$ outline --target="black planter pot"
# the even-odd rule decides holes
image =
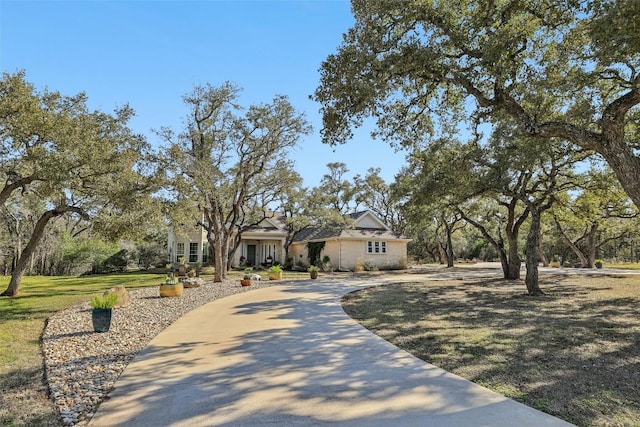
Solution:
[[[107,332],[110,327],[112,315],[112,309],[93,309],[92,313],[92,317],[93,327],[95,332]]]

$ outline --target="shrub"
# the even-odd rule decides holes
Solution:
[[[110,256],[96,266],[96,272],[101,273],[122,272],[126,272],[129,261],[129,251],[126,249],[122,249],[114,254]]]
[[[363,267],[364,271],[369,271],[367,272],[376,271],[379,269],[376,266],[369,262],[365,262],[362,267]]]
[[[110,309],[114,307],[117,303],[118,299],[118,295],[114,293],[110,293],[105,296],[94,296],[91,300],[91,305],[93,309]]]
[[[309,266],[309,265],[300,260],[296,263],[296,270],[302,271],[306,271]]]
[[[165,284],[168,285],[175,285],[179,283],[179,279],[177,277],[168,275],[165,278]]]
[[[270,267],[269,272],[272,273],[281,273],[282,271],[282,267],[278,265],[274,265]]]
[[[284,264],[284,268],[288,270],[292,270],[293,268],[293,257],[287,257]]]

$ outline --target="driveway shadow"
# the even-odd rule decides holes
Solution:
[[[427,418],[429,426],[450,425],[568,425],[561,421],[529,408],[421,361],[371,333],[347,316],[341,307],[340,298],[343,294],[367,285],[366,280],[345,285],[337,281],[304,282],[259,290],[213,302],[185,316],[153,340],[126,369],[107,400],[102,404],[90,424],[94,426],[113,425],[142,426],[155,425],[192,426],[313,425],[336,424],[343,426],[425,425]]]

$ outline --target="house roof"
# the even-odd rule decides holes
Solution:
[[[349,215],[355,222],[355,226],[351,228],[338,229],[324,228],[308,228],[297,233],[294,237],[293,242],[316,241],[342,238],[351,239],[376,238],[381,239],[405,239],[404,237],[392,232],[386,224],[370,211],[361,211]]]
[[[404,237],[396,234],[388,230],[382,229],[360,228],[340,230],[336,230],[317,228],[310,228],[301,231],[295,235],[293,242],[316,241],[343,238],[351,239],[374,238],[391,240],[392,239],[405,239]]]
[[[272,231],[276,231],[281,232],[287,230],[286,219],[285,215],[280,213],[274,212],[272,217],[268,217],[264,219],[261,223],[254,227],[250,227],[247,231],[266,231],[264,232]]]

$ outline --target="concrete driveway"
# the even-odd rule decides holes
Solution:
[[[387,281],[402,281],[402,276],[385,276],[378,278],[290,282],[217,300],[189,313],[160,334],[128,366],[89,424],[93,426],[289,426],[294,425],[391,426],[566,426],[570,424],[516,402],[420,360],[371,333],[346,315],[341,307],[340,298],[350,291]]]

